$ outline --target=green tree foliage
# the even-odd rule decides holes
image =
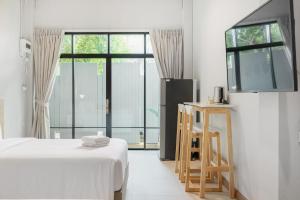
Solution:
[[[74,53],[87,54],[92,54],[107,53],[108,51],[108,39],[107,35],[75,35],[74,38]]]
[[[234,46],[234,42],[233,33],[232,32],[236,30],[234,29],[232,29],[226,32],[226,44],[227,48],[235,47]]]
[[[62,44],[60,52],[63,53],[70,53],[72,52],[71,39],[71,35],[65,35],[63,40],[63,44]]]
[[[275,23],[271,25],[271,32],[272,42],[278,42],[283,41],[283,39],[281,31],[279,26],[278,23]]]
[[[247,46],[251,45],[268,43],[268,38],[270,36],[272,40],[272,42],[276,42],[283,41],[282,34],[279,26],[278,23],[274,23],[270,25],[270,35],[268,36],[268,31],[269,25],[260,25],[250,26],[239,28],[235,28],[230,30],[226,32],[226,41],[227,47],[234,47],[234,33],[236,36],[236,45],[239,46]]]
[[[238,46],[245,46],[249,45],[262,44],[267,42],[267,40],[265,26],[251,26],[249,27],[237,29],[237,42]]]

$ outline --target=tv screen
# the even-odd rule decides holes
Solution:
[[[295,37],[294,23],[293,4],[293,0],[271,0],[235,25],[225,33],[226,40],[227,76],[228,88],[230,92],[282,92],[297,91],[297,73],[296,60]]]

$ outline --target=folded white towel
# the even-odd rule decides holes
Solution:
[[[105,136],[85,136],[81,138],[82,142],[82,146],[89,147],[103,147],[108,145],[110,141],[110,138]]]
[[[83,142],[82,145],[82,146],[87,147],[91,147],[95,148],[104,147],[108,145],[108,143],[100,144],[95,144],[87,143]]]
[[[106,142],[110,140],[111,139],[105,136],[100,136],[94,135],[96,136],[84,136],[80,139],[84,142],[94,143],[101,142]]]
[[[110,142],[108,139],[107,141],[97,142],[83,142],[83,143],[91,145],[106,145]]]

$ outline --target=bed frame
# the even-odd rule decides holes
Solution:
[[[129,166],[128,164],[125,170],[125,176],[124,181],[122,187],[119,191],[115,191],[114,194],[114,200],[126,200],[126,196],[127,186],[129,171]]]

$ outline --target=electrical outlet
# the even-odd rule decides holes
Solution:
[[[300,130],[298,133],[298,143],[300,143]]]

